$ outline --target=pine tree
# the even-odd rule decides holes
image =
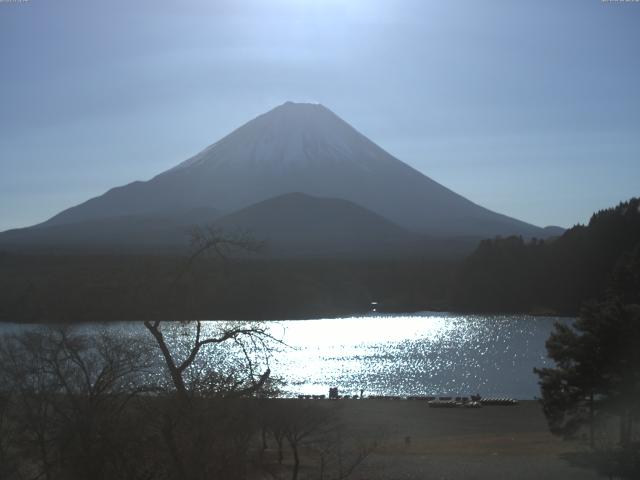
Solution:
[[[611,279],[609,291],[603,301],[589,303],[584,306],[579,317],[573,325],[558,324],[546,344],[549,356],[556,364],[555,368],[535,369],[540,379],[543,409],[552,432],[571,437],[583,427],[589,427],[591,443],[593,447],[594,424],[598,416],[604,413],[620,417],[620,443],[624,446],[631,442],[634,424],[640,412],[639,401],[640,393],[640,291],[636,291],[640,262],[640,247],[636,247],[633,253],[622,257]]]

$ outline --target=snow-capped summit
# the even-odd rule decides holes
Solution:
[[[386,152],[324,106],[317,104],[287,102],[247,123],[191,158],[149,180],[115,188],[100,196],[64,211],[47,221],[44,225],[56,225],[116,216],[148,214],[176,214],[204,207],[228,213],[282,194],[298,192],[319,197],[344,199],[357,204],[411,231],[441,236],[490,236],[515,234],[544,237],[544,231],[538,227],[495,213],[475,204],[434,181]]]
[[[172,171],[199,165],[209,168],[231,167],[267,170],[312,164],[317,162],[339,166],[344,163],[353,163],[365,170],[372,168],[377,162],[378,158],[387,154],[328,109],[320,104],[287,102],[254,119],[196,155],[175,167]]]

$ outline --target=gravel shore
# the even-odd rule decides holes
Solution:
[[[568,442],[550,435],[538,401],[524,401],[516,406],[487,406],[477,409],[454,408],[446,409],[428,407],[427,402],[406,400],[338,400],[341,418],[349,432],[359,438],[375,442],[379,445],[351,478],[363,480],[422,479],[575,479],[599,478],[594,472],[573,466],[566,459],[568,454],[587,450],[587,446],[579,442]]]

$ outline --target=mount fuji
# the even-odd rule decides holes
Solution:
[[[218,221],[228,226],[235,217],[237,226],[252,227],[237,220],[255,217],[235,213],[278,196],[286,199],[267,204],[270,212],[288,202],[292,204],[312,196],[316,201],[304,201],[302,206],[335,199],[345,201],[331,204],[331,211],[349,204],[349,211],[360,219],[352,224],[343,218],[335,225],[324,219],[325,228],[360,228],[363,233],[367,231],[363,226],[367,219],[376,222],[378,231],[386,221],[386,229],[396,238],[401,230],[411,236],[420,235],[432,238],[489,237],[500,235],[519,235],[543,238],[549,236],[550,231],[486,209],[452,191],[394,157],[322,105],[288,102],[252,120],[189,159],[147,181],[138,181],[112,189],[102,195],[65,210],[39,225],[0,234],[0,244],[34,243],[44,245],[52,232],[56,244],[65,244],[65,232],[77,242],[82,240],[82,228],[94,230],[101,224],[106,232],[120,229],[117,243],[135,242],[145,236],[144,225],[152,224],[153,243],[163,243],[163,224],[167,229],[166,244],[176,244],[176,232],[188,224]],[[295,219],[291,217],[292,226],[300,223],[300,208]],[[278,223],[287,223],[280,213]],[[312,221],[315,214],[310,211],[308,218]]]

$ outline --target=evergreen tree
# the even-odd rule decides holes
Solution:
[[[569,436],[574,434],[582,427],[588,425],[593,446],[594,423],[600,414],[616,415],[620,420],[620,444],[627,447],[633,439],[634,425],[640,411],[640,322],[640,281],[640,244],[632,253],[622,256],[613,275],[604,301],[588,303],[584,306],[580,316],[572,326],[558,323],[546,344],[549,356],[556,364],[555,368],[535,369],[540,379],[543,409],[553,433]]]
[[[517,237],[498,238],[481,242],[476,251],[465,260],[459,270],[452,294],[453,309],[477,312],[552,312],[575,315],[585,301],[599,297],[607,285],[616,264],[621,262],[631,269],[635,268],[629,262],[630,254],[621,260],[621,255],[632,250],[640,241],[640,198],[633,198],[612,208],[596,212],[587,226],[578,225],[568,230],[561,237],[544,242],[532,241],[526,242]],[[617,286],[623,290],[634,289],[638,293],[638,281],[632,282],[623,276]]]

